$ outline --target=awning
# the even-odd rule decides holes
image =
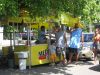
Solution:
[[[9,19],[8,17],[8,22],[21,23],[22,23],[22,21],[25,23],[33,23],[34,21],[32,18],[28,17],[10,17]]]

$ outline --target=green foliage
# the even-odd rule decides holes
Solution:
[[[18,4],[17,0],[0,0],[0,18],[5,17],[14,16],[18,16],[19,12],[18,8]]]
[[[100,0],[86,0],[86,3],[84,8],[83,9],[82,17],[85,22],[89,24],[90,22],[90,24],[94,22],[96,20],[100,21],[100,16],[99,18],[100,10]]]
[[[87,23],[91,23],[95,21],[95,20],[99,21],[100,19],[100,17],[98,16],[100,13],[100,0],[0,0],[0,17],[14,16],[18,16],[19,14],[20,9],[23,8],[27,10],[27,12],[28,10],[31,17],[46,16],[52,15],[55,16],[59,16],[57,15],[61,13],[59,12],[67,12],[71,13],[74,17],[82,17],[82,20]]]
[[[4,26],[4,39],[10,39],[11,35],[12,37],[12,32],[16,30],[13,26],[7,25],[8,26]]]

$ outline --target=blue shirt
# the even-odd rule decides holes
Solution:
[[[45,40],[46,41],[45,33],[46,35],[45,31],[41,31],[39,36],[39,40],[42,44]]]
[[[75,30],[71,32],[71,36],[69,46],[71,48],[80,48],[80,42],[82,34],[82,29],[79,28],[75,29]]]

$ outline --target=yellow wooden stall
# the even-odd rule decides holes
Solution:
[[[30,46],[25,45],[21,45],[15,46],[14,53],[14,60],[15,58],[14,62],[15,60],[15,65],[19,65],[19,61],[18,54],[20,52],[29,52],[29,50],[31,50],[31,56],[26,59],[27,61],[27,66],[29,66],[30,64],[29,60],[30,60],[31,57],[31,60],[31,66],[34,66],[44,64],[50,63],[48,51],[48,44],[36,44],[38,45],[34,45],[30,47]],[[8,53],[8,50],[10,46],[6,46],[8,47],[3,47],[3,53],[6,57]],[[58,57],[57,60],[58,61],[59,61]],[[30,48],[31,48],[32,49],[30,49]]]
[[[15,60],[15,65],[18,65],[19,63],[18,53],[21,52],[26,52],[27,51],[28,52],[27,65],[27,66],[31,66],[29,65],[33,66],[43,64],[49,63],[49,61],[48,57],[49,59],[48,54],[48,44],[36,44],[34,45],[15,45],[14,48],[14,60],[15,58],[14,62]],[[23,22],[30,24],[30,22],[31,20],[31,24],[34,24],[31,26],[33,26],[34,29],[34,25],[35,24],[38,26],[39,23],[34,23],[34,22],[32,23],[33,20],[29,19],[31,18],[25,17],[11,17],[13,18],[9,18],[8,22],[17,23],[21,23],[23,19]],[[8,47],[3,47],[3,51],[4,53],[2,54],[7,55],[8,53],[8,51],[10,46],[6,46]],[[48,28],[47,24],[48,25],[47,23],[41,23],[40,27],[42,25],[47,27],[45,28]],[[30,25],[29,26],[30,28]]]
[[[48,51],[48,44],[36,44],[34,45],[15,45],[14,48],[14,56],[15,60],[13,61],[15,61],[15,65],[18,65],[19,63],[18,52],[23,52],[27,51],[28,52],[27,65],[28,66],[33,66],[43,64],[50,63]],[[23,22],[30,24],[30,20],[31,21],[31,25],[33,20],[29,19],[31,18],[25,17],[19,17],[15,18],[17,17],[12,18],[14,17],[10,18],[8,22],[10,22],[21,23],[23,19]],[[46,26],[47,29],[49,29],[49,27],[48,23],[34,23],[32,23],[37,25],[35,26],[36,25],[32,25],[32,28],[36,28],[34,27],[38,28],[38,24],[40,24],[40,26],[44,25],[42,26]],[[8,50],[9,47],[7,46],[8,47],[3,47],[4,54],[7,54]],[[58,57],[57,60],[58,62]],[[30,28],[30,25],[29,26]]]
[[[28,46],[15,46],[15,51],[14,49],[15,57],[15,65],[18,65],[18,60],[19,60],[17,52],[21,52],[28,51],[29,53],[29,48],[32,48],[30,49],[31,51],[31,66],[39,65],[42,64],[49,63],[48,56],[47,52],[49,51],[47,51],[48,45],[46,44],[38,44],[30,47]],[[29,61],[29,56],[27,59],[27,65],[28,67],[30,62]]]

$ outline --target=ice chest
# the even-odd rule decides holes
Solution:
[[[18,58],[28,58],[28,52],[19,52],[18,54]]]

